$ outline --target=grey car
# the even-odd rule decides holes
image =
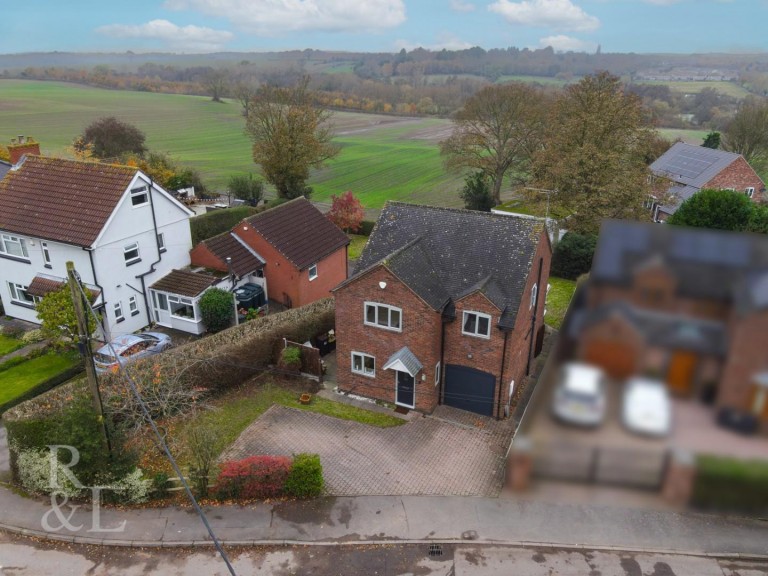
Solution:
[[[170,336],[156,332],[146,332],[138,334],[127,334],[113,339],[110,344],[105,345],[98,349],[94,355],[96,370],[99,373],[118,370],[118,363],[123,366],[128,362],[156,354],[170,347],[172,342]]]

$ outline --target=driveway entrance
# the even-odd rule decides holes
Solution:
[[[498,422],[475,415],[473,420],[482,420],[476,427],[437,418],[420,416],[400,426],[389,428],[379,428],[296,409],[275,405],[250,425],[222,456],[222,460],[239,459],[255,455],[288,455],[304,452],[320,454],[328,494],[335,495],[439,495],[497,496],[501,489],[504,475],[505,457],[511,434],[511,421]]]

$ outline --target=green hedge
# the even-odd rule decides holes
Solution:
[[[370,236],[371,233],[376,223],[375,221],[364,220],[361,222],[361,226],[357,233],[357,234],[366,236]]]
[[[301,453],[294,456],[293,463],[289,474],[285,482],[284,489],[287,495],[299,498],[310,498],[320,496],[324,487],[323,468],[318,454]]]
[[[551,264],[551,275],[571,280],[575,280],[580,276],[590,271],[597,242],[597,236],[591,235],[582,235],[568,231],[554,247]]]
[[[697,460],[697,471],[694,484],[691,504],[696,508],[728,512],[738,512],[753,515],[768,514],[768,461],[743,460],[711,456],[699,456]]]
[[[262,211],[262,209],[248,206],[242,206],[238,207],[216,210],[190,219],[190,226],[193,246],[209,238],[228,231],[242,220],[250,216]]]

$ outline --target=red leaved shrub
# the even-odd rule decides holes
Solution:
[[[218,498],[223,499],[262,499],[282,496],[286,480],[290,472],[292,463],[291,458],[284,456],[252,456],[240,460],[225,462],[222,467],[217,479],[215,491]]]

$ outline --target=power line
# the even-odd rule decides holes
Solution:
[[[143,400],[133,379],[125,366],[120,363],[118,358],[117,366],[119,375],[125,379],[141,408],[144,417],[151,427],[158,441],[175,472],[194,508],[203,523],[217,550],[224,561],[231,575],[237,576],[235,571],[226,553],[215,534],[207,519],[206,515],[200,507],[169,448]],[[88,302],[87,310],[92,314],[103,330],[105,329],[99,317]],[[108,345],[113,356],[117,359],[117,355],[110,341]],[[82,286],[78,281],[80,292],[85,296]]]

